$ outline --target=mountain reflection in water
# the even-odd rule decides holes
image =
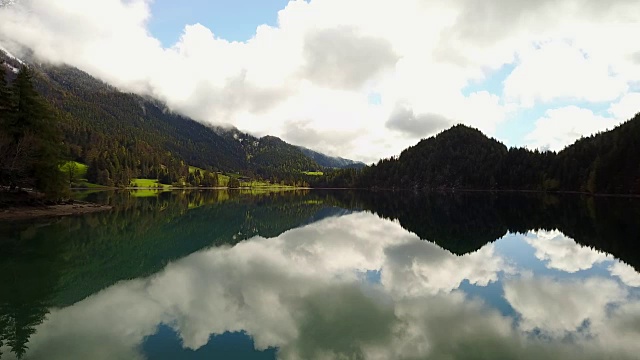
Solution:
[[[43,224],[2,224],[0,228],[0,277],[4,288],[0,295],[1,358],[64,359],[198,359],[202,358],[357,359],[529,359],[548,358],[569,359],[636,358],[640,350],[640,285],[638,244],[640,201],[625,199],[479,194],[434,194],[306,191],[263,195],[222,192],[167,193],[141,199],[128,193],[102,193],[97,200],[118,206],[114,212],[58,220]]]

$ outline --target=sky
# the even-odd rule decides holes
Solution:
[[[0,46],[18,55],[29,48],[41,61],[75,66],[123,90],[155,97],[165,102],[170,109],[204,123],[229,124],[258,136],[267,134],[332,155],[370,162],[398,154],[405,148],[457,124],[470,125],[511,146],[559,150],[581,137],[610,129],[640,112],[640,44],[632,38],[640,32],[640,1],[634,0],[481,0],[412,0],[394,1],[372,0],[246,0],[230,1],[180,0],[19,0],[13,5],[0,8]]]

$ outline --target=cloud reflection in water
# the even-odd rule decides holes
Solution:
[[[244,331],[252,338],[257,349],[278,348],[277,357],[283,359],[333,359],[338,358],[395,359],[440,358],[524,359],[557,358],[569,359],[634,358],[640,351],[640,302],[627,286],[638,286],[638,274],[631,268],[595,251],[580,247],[558,232],[531,232],[524,237],[538,259],[567,274],[561,277],[539,276],[529,269],[515,266],[509,253],[499,251],[495,243],[486,245],[474,253],[458,256],[405,230],[396,222],[385,220],[368,213],[356,213],[327,219],[286,232],[275,238],[256,237],[236,245],[206,249],[169,264],[163,271],[148,278],[123,281],[67,308],[54,309],[32,337],[29,346],[29,358],[63,359],[76,358],[107,359],[145,359],[140,345],[164,323],[180,336],[184,348],[196,350],[207,344],[212,335]],[[502,287],[505,299],[515,311],[515,316],[505,316],[483,298],[471,297],[458,287],[465,281],[481,287],[495,282]],[[612,262],[609,277],[575,277],[572,273],[605,261]],[[380,282],[365,281],[366,271],[380,271]]]

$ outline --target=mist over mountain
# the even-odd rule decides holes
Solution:
[[[318,164],[313,157],[305,155],[299,148],[271,135],[259,138],[234,128],[227,128],[207,126],[171,111],[161,101],[145,96],[122,92],[78,69],[68,66],[57,66],[30,62],[35,88],[57,111],[68,159],[89,165],[90,180],[101,185],[128,185],[131,178],[161,178],[168,183],[184,181],[190,174],[190,166],[200,168],[210,172],[230,172],[253,178],[267,179],[271,181],[293,183],[302,178],[303,172],[323,170],[323,166]],[[22,61],[0,50],[0,60],[10,82],[23,65]],[[327,156],[314,152],[315,156],[331,159]],[[340,160],[350,164],[351,160]]]
[[[321,166],[327,168],[351,168],[358,169],[362,168],[366,166],[366,164],[362,162],[346,159],[339,157],[332,157],[315,151],[301,146],[297,148],[299,148],[303,154],[310,158],[314,160]]]

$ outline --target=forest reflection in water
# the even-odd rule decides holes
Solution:
[[[221,191],[171,192],[145,198],[128,193],[96,193],[92,199],[116,205],[114,212],[51,221],[44,224],[2,224],[0,228],[0,276],[4,288],[0,296],[0,327],[2,331],[2,358],[200,358],[218,356],[230,358],[383,358],[634,358],[640,349],[635,340],[640,334],[640,285],[638,245],[640,206],[638,200],[507,194],[422,194],[381,192],[313,191],[255,194]]]

